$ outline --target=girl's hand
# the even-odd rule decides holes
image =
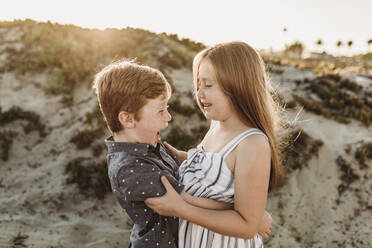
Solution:
[[[264,239],[268,239],[269,235],[270,236],[274,222],[271,216],[268,212],[265,211],[259,227],[258,234],[260,234]]]
[[[175,148],[169,144],[165,141],[163,143],[165,147],[173,153],[181,163],[185,160],[187,159],[187,153],[185,151],[181,151]]]
[[[178,216],[177,212],[182,211],[182,206],[187,203],[181,198],[181,197],[174,189],[165,176],[161,176],[161,181],[164,186],[166,190],[166,192],[163,196],[159,197],[149,198],[145,200],[145,204],[152,209],[157,213],[160,215],[165,216]]]

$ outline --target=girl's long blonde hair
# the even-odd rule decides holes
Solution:
[[[198,53],[195,58],[193,64],[194,88],[197,90],[198,73],[200,64],[203,59],[208,59],[214,68],[216,80],[219,85],[225,94],[231,101],[242,122],[248,126],[252,126],[261,130],[265,133],[268,138],[271,150],[271,165],[269,191],[277,187],[280,181],[282,172],[279,151],[279,145],[276,131],[279,126],[278,107],[268,89],[269,85],[264,63],[257,51],[244,42],[229,42],[215,45],[207,48]],[[198,104],[200,108],[199,100],[197,99]]]

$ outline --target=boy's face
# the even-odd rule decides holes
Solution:
[[[160,141],[160,131],[164,129],[168,126],[168,122],[171,120],[171,116],[168,110],[168,97],[160,96],[154,99],[148,99],[146,104],[140,109],[138,121],[135,121],[136,125],[135,127],[138,138],[141,143],[145,143],[150,144],[154,146]]]

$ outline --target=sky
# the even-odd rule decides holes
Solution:
[[[121,29],[127,27],[141,28],[158,33],[163,32],[177,34],[181,37],[189,38],[207,45],[236,40],[242,40],[258,49],[271,49],[278,50],[283,49],[286,44],[292,43],[297,40],[303,43],[307,49],[316,51],[325,50],[331,53],[349,55],[359,53],[372,52],[372,45],[368,49],[367,40],[372,39],[372,0],[313,0],[309,1],[301,0],[231,0],[227,1],[213,0],[186,0],[182,1],[174,0],[103,0],[99,1],[75,0],[8,0],[4,5],[3,1],[0,10],[0,21],[5,21],[28,18],[42,22],[49,21],[64,24],[74,24],[82,27],[104,29],[108,27]],[[339,39],[346,44],[350,39],[354,42],[351,48],[345,46],[337,49],[336,43]],[[321,49],[315,44],[318,39],[322,39],[324,44]],[[283,32],[284,27],[287,31]]]

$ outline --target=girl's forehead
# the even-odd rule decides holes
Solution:
[[[215,75],[214,69],[212,63],[205,59],[200,62],[198,73],[198,77],[200,80],[205,79],[214,79]]]

